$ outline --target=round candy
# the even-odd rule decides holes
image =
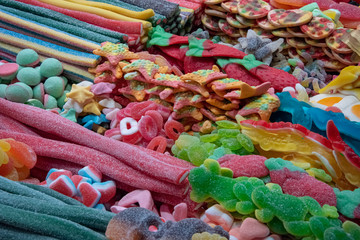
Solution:
[[[25,102],[25,104],[41,108],[44,108],[44,105],[37,99],[29,99],[29,100]]]
[[[41,83],[39,84],[33,88],[33,98],[38,100],[42,102],[44,102],[44,93],[45,95],[44,87],[43,83]]]
[[[5,98],[5,90],[7,87],[8,86],[4,84],[0,84],[0,98]]]
[[[19,68],[19,65],[15,63],[6,63],[1,65],[0,66],[0,79],[7,80],[12,80],[14,79]]]
[[[57,108],[57,100],[52,96],[48,94],[45,94],[44,99],[44,106],[46,109],[50,109]]]
[[[32,49],[24,49],[18,53],[16,57],[16,61],[19,65],[27,67],[35,66],[39,61],[39,57],[37,53]]]
[[[41,76],[39,71],[31,67],[25,67],[20,70],[17,75],[17,79],[21,82],[22,82],[30,86],[34,86],[38,85],[41,81]]]
[[[7,87],[5,90],[5,96],[7,100],[14,102],[24,103],[29,99],[32,97],[32,89],[24,83],[18,82],[19,83],[12,84],[8,86]]]
[[[42,76],[47,77],[57,76],[61,74],[63,70],[62,63],[58,60],[54,58],[49,58],[45,60],[44,60],[40,66],[40,72]]]
[[[54,98],[58,98],[61,97],[64,91],[64,87],[65,87],[63,78],[55,76],[53,77],[49,77],[44,83],[44,88],[46,93],[54,97]]]

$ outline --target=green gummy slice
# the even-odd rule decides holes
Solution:
[[[196,137],[189,135],[187,135],[183,134],[179,136],[179,137],[175,142],[176,146],[180,149],[184,149],[189,147],[195,144],[200,142],[200,139]]]
[[[222,121],[217,121],[216,123],[219,127],[229,129],[240,129],[240,126],[236,123],[231,121],[225,120],[220,120]]]
[[[248,151],[249,152],[253,152],[254,150],[254,146],[251,140],[248,136],[245,135],[240,133],[236,137],[238,141],[244,149]]]
[[[188,150],[188,155],[190,162],[191,162],[196,166],[200,166],[206,160],[209,155],[207,150],[201,145],[192,145]]]
[[[234,138],[235,137],[239,134],[240,134],[240,130],[238,129],[218,129],[218,132],[219,136],[223,138],[224,137]]]
[[[231,150],[237,150],[242,148],[241,144],[240,144],[236,138],[223,138],[219,141],[221,141],[223,146],[226,148],[230,149]]]
[[[219,139],[219,135],[217,134],[208,134],[200,136],[200,141],[202,142],[209,143],[214,142]]]

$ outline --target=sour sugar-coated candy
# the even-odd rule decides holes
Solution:
[[[38,85],[41,81],[41,76],[39,70],[34,68],[29,67],[25,67],[20,70],[19,71],[17,74],[17,79],[22,82],[30,86],[34,86]]]
[[[243,134],[238,134],[236,137],[239,142],[243,148],[249,152],[253,152],[254,150],[254,146],[250,138],[247,136]]]
[[[63,69],[62,65],[60,61],[54,58],[47,58],[41,63],[40,68],[40,72],[42,76],[47,77],[51,77],[60,75],[62,73]]]
[[[210,134],[207,134],[200,136],[200,141],[205,142],[214,142],[219,139],[220,136],[218,135],[220,134],[214,133]]]
[[[126,117],[120,121],[120,130],[122,135],[125,136],[131,135],[137,132],[138,130],[138,123],[135,119],[128,117]]]
[[[220,137],[224,138],[228,138],[235,137],[239,134],[240,134],[240,130],[236,129],[218,129],[218,133]]]
[[[101,182],[102,177],[102,173],[95,167],[93,165],[89,165],[79,170],[78,174],[81,176],[86,177],[90,179],[94,182]]]
[[[193,145],[187,149],[187,153],[190,161],[191,162],[196,166],[200,166],[209,155],[208,156],[208,151],[204,148],[202,144],[196,144],[194,145]]]
[[[240,126],[237,124],[231,121],[226,120],[222,120],[220,121],[216,121],[216,125],[217,123],[218,127],[228,129],[240,129]]]
[[[228,168],[232,170],[235,178],[238,177],[244,176],[249,177],[259,177],[257,178],[268,176],[269,172],[264,163],[266,159],[267,158],[262,156],[256,155],[251,155],[241,156],[234,154],[228,154],[218,159],[218,161],[222,167]]]
[[[155,119],[152,117],[148,115],[146,116],[142,116],[138,123],[139,132],[140,132],[143,138],[149,141],[150,141],[155,137],[156,137],[160,129],[158,129],[158,126]]]
[[[161,136],[156,136],[158,137],[153,138],[150,142],[147,147],[149,149],[163,153],[165,152],[167,145],[167,141],[165,137]],[[176,146],[175,143],[173,146],[177,147]]]
[[[165,123],[164,127],[165,133],[168,138],[175,140],[177,140],[181,133],[184,132],[184,127],[180,122],[173,120],[169,120]]]

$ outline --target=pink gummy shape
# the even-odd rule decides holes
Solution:
[[[305,173],[297,171],[291,171],[285,167],[283,170],[278,170],[270,171],[271,182],[276,183],[280,185],[284,193],[292,195],[298,197],[309,196],[315,199],[322,207],[325,203],[331,206],[336,206],[337,201],[336,196],[333,189],[327,184]]]
[[[116,186],[114,181],[106,181],[108,182],[99,183],[95,183],[91,185],[101,193],[101,197],[99,201],[99,203],[106,203],[112,199],[115,196],[116,192]]]
[[[73,197],[75,195],[76,191],[76,189],[74,185],[70,179],[67,176],[63,175],[59,177],[51,183],[50,182],[49,188],[65,195],[69,197]]]
[[[176,140],[177,140],[181,133],[184,132],[184,125],[179,122],[175,120],[168,120],[165,124],[164,128],[166,136],[171,139]]]
[[[158,126],[155,119],[150,116],[146,115],[147,116],[142,116],[138,123],[139,131],[144,139],[150,141],[157,136],[157,135],[160,130],[158,127]]]
[[[249,155],[243,156],[232,154],[228,154],[218,159],[218,161],[222,167],[228,168],[232,170],[234,174],[234,178],[240,177],[241,176],[252,177],[256,177],[260,178],[268,175],[269,173],[268,169],[267,168],[264,163],[267,158],[262,156],[256,155]]]
[[[15,73],[18,69],[19,65],[15,63],[6,63],[2,65],[0,65],[0,77],[4,77],[9,76]]]

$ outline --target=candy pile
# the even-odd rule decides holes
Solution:
[[[45,187],[26,183],[11,181],[0,176],[0,207],[1,211],[0,222],[1,225],[0,230],[1,237],[5,239],[100,239],[106,240],[105,233],[109,221],[114,217],[113,213],[90,208],[85,206],[78,201]]]
[[[359,56],[342,40],[345,35],[349,35],[353,29],[340,27],[339,19],[340,15],[348,11],[328,10],[322,13],[319,7],[315,2],[298,9],[272,9],[269,4],[261,0],[219,1],[215,1],[209,0],[204,3],[208,5],[202,18],[202,22],[205,28],[209,30],[210,34],[219,36],[223,42],[235,44],[240,50],[244,50],[247,46],[242,37],[247,37],[249,27],[260,36],[272,39],[279,38],[284,40],[274,40],[273,44],[280,43],[285,41],[280,50],[283,54],[292,58],[300,58],[304,63],[307,59],[302,57],[304,53],[309,54],[313,61],[317,59],[322,60],[326,68],[330,70],[340,70],[349,65],[354,65],[359,63]],[[279,48],[274,46],[272,52]]]
[[[48,173],[46,177],[45,182],[39,184],[44,185],[56,191],[74,199],[78,200],[88,207],[92,207],[100,209],[104,209],[106,207],[101,203],[106,203],[114,197],[116,193],[116,186],[114,181],[110,181],[102,182],[102,173],[92,165],[90,165],[83,168],[78,171],[78,175],[73,175],[70,171],[62,169],[51,169]]]
[[[27,145],[21,142],[9,138],[7,139],[0,139],[0,176],[3,176],[14,181],[24,180],[30,176],[30,170],[36,165],[37,161],[37,157],[33,149]],[[1,114],[0,118],[4,118]]]
[[[56,59],[52,58],[42,59],[41,65],[37,67],[39,60],[38,54],[33,49],[24,49],[17,54],[16,63],[3,63],[0,67],[1,82],[0,87],[0,97],[15,102],[23,103],[47,109],[52,109],[61,108],[65,103],[64,101],[70,85],[68,85],[68,79],[61,75],[63,71],[62,63]]]

